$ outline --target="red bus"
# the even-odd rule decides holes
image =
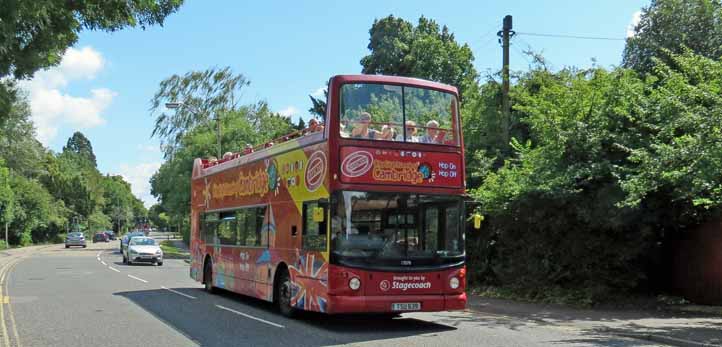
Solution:
[[[235,154],[220,161],[195,159],[192,178],[191,250],[192,256],[190,275],[211,292],[219,288],[277,303],[282,313],[289,316],[299,310],[335,313],[439,311],[465,309],[466,299],[463,196],[464,192],[464,154],[456,87],[418,79],[372,75],[339,75],[330,79],[326,116],[319,127],[260,146],[259,150]]]

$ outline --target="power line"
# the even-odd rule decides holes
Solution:
[[[574,39],[597,40],[620,41],[624,41],[627,39],[621,38],[604,37],[586,36],[569,35],[557,34],[549,34],[537,33],[517,32],[518,35],[534,36],[543,37],[563,38]]]

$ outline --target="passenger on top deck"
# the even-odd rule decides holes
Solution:
[[[227,152],[222,156],[223,160],[228,160],[232,158],[233,157],[233,153],[231,152]]]
[[[252,145],[250,144],[246,144],[244,149],[243,154],[248,154],[253,153],[254,150]]]
[[[375,139],[380,138],[381,133],[377,130],[373,129],[369,129],[372,118],[371,114],[367,112],[362,112],[356,125],[352,131],[351,136],[352,138]]]
[[[380,138],[382,140],[390,141],[394,141],[394,140],[396,136],[396,130],[390,126],[385,124],[382,128]]]
[[[420,138],[420,142],[425,143],[434,143],[438,144],[442,143],[445,137],[445,131],[439,131],[438,126],[439,128],[439,123],[435,120],[431,120],[426,123],[426,134]]]
[[[419,138],[416,135],[417,131],[416,124],[415,122],[411,120],[407,120],[405,123],[406,132],[406,138],[404,139],[402,134],[399,134],[396,139],[398,141],[415,142],[419,142]]]
[[[316,132],[321,132],[324,130],[324,126],[320,124],[319,123],[315,118],[311,118],[309,121],[309,126],[307,130],[307,134],[313,133]]]

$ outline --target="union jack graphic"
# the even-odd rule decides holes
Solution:
[[[300,257],[299,263],[299,267],[290,266],[289,269],[292,285],[292,292],[291,305],[297,308],[312,311],[321,312],[325,312],[327,301],[326,296],[327,288],[328,266],[324,261],[316,261],[314,254],[308,254],[304,257]]]

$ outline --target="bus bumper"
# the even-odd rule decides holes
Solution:
[[[327,309],[327,313],[331,314],[348,313],[393,313],[416,312],[425,312],[459,310],[465,309],[467,299],[466,292],[461,294],[443,295],[408,295],[386,296],[340,296],[330,295]],[[420,303],[420,309],[411,311],[396,311],[391,308],[396,303]]]

